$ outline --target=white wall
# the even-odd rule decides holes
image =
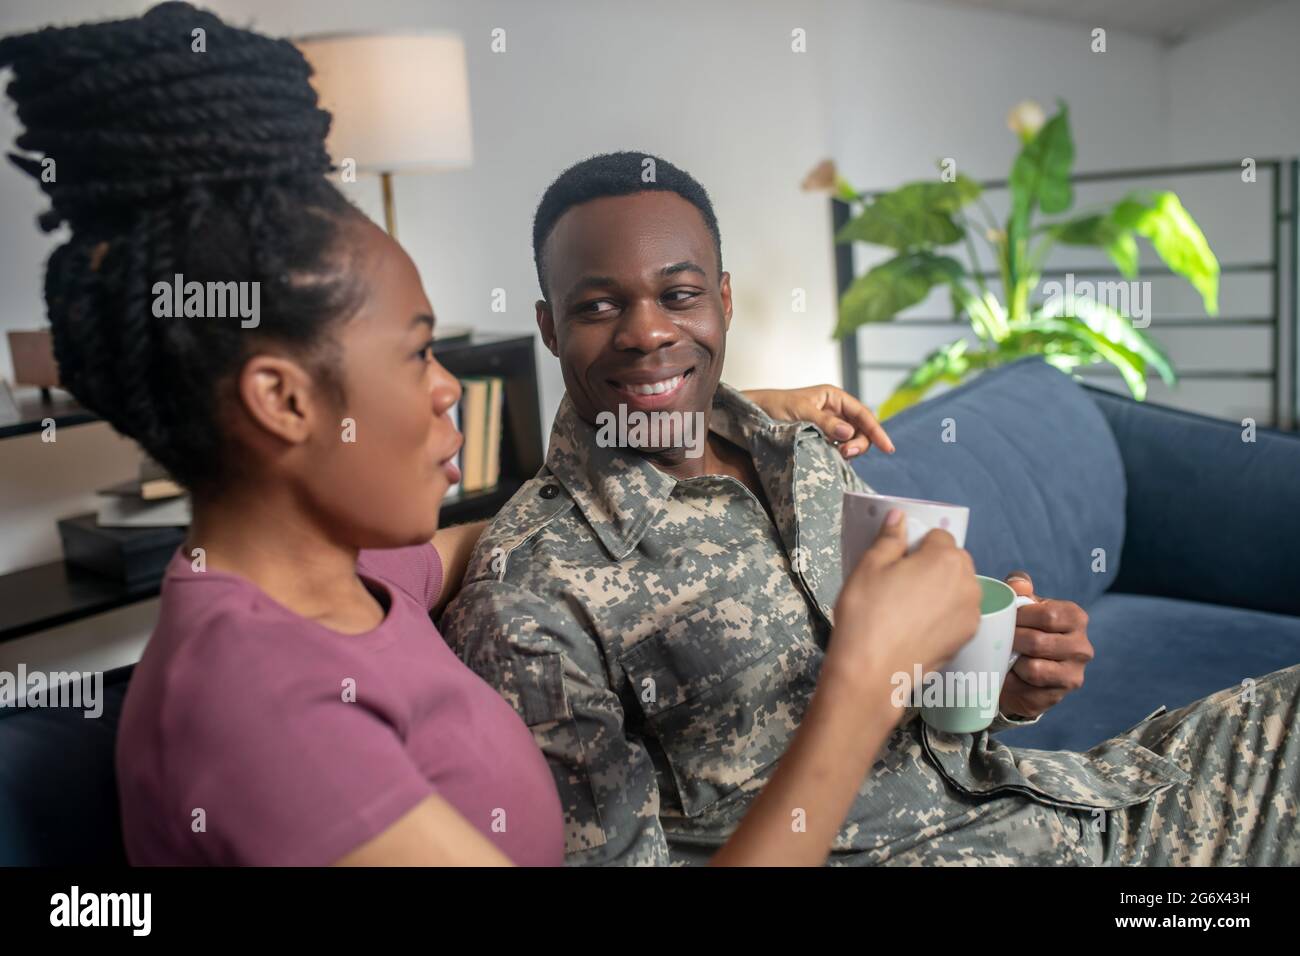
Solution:
[[[1192,162],[1209,158],[1240,162],[1247,157],[1259,161],[1300,156],[1300,6],[1300,0],[1283,0],[1267,7],[1234,16],[1213,31],[1172,48],[1167,55],[1166,83],[1168,152],[1171,162]],[[1272,257],[1269,225],[1274,174],[1261,168],[1254,183],[1242,183],[1240,174],[1229,174],[1218,188],[1196,196],[1207,233],[1224,261],[1266,261]],[[1223,383],[1189,390],[1200,410],[1235,419],[1268,411],[1270,393],[1263,382],[1250,385]],[[1271,366],[1271,338],[1262,330],[1228,329],[1219,336],[1220,362],[1256,369]],[[1272,288],[1267,276],[1238,276],[1225,283],[1224,315],[1270,314]],[[1297,208],[1284,183],[1280,184],[1282,203]],[[1284,263],[1290,251],[1284,237],[1278,251]],[[1300,350],[1300,343],[1282,340],[1282,349]],[[1283,288],[1280,299],[1285,309],[1287,291]]]
[[[1300,156],[1300,1],[1286,0],[1225,22],[1211,33],[1191,39],[1171,49],[1167,56],[1168,145],[1171,156],[1188,162],[1207,157],[1230,159],[1249,156],[1260,158]]]

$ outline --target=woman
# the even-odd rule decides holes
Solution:
[[[477,529],[438,535],[444,556],[430,544],[461,440],[448,414],[460,396],[459,384],[432,357],[434,314],[408,256],[325,181],[327,115],[317,109],[304,60],[290,44],[232,28],[185,4],[169,3],[129,20],[41,32],[0,41],[0,66],[12,65],[23,149],[56,159],[45,229],[67,223],[72,235],[49,259],[45,291],[62,381],[82,402],[139,443],[191,491],[195,515],[188,539],[167,568],[157,628],[133,677],[119,728],[117,764],[128,854],[133,863],[297,864],[560,864],[563,860],[560,808],[547,766],[515,711],[455,658],[430,621]],[[715,863],[820,863],[874,755],[902,713],[889,705],[890,674],[944,660],[976,627],[978,594],[969,557],[941,533],[906,558],[901,523],[894,522],[848,582],[836,608],[837,629],[814,700],[778,771]],[[162,317],[151,291],[179,274],[185,281],[258,283],[257,324],[216,316]],[[792,833],[789,806],[806,810],[807,831]],[[196,28],[206,31],[203,52],[191,48]],[[17,159],[36,176],[41,163]]]

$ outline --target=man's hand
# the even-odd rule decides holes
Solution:
[[[819,428],[828,440],[837,443],[844,458],[851,458],[865,452],[873,443],[890,454],[895,451],[892,441],[870,410],[843,389],[830,385],[821,385],[797,389],[781,390],[769,389],[745,391],[745,395],[775,420],[810,421]]]
[[[1085,665],[1094,657],[1094,650],[1086,634],[1087,614],[1079,605],[1068,601],[1042,599],[1033,593],[1033,582],[1025,571],[1014,571],[1005,580],[1017,594],[1034,597],[1038,603],[1018,608],[1013,648],[1020,656],[1004,683],[1000,698],[1000,710],[1008,716],[1030,718],[1037,717],[1056,704],[1069,692],[1083,686]]]

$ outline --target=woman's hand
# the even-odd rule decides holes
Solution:
[[[918,664],[924,674],[941,666],[973,635],[979,626],[981,592],[970,555],[944,530],[929,531],[913,554],[907,555],[906,525],[900,510],[892,510],[876,542],[869,548],[844,585],[834,611],[835,629],[822,674],[856,688],[866,697],[874,697],[873,708],[890,688],[877,686],[881,673],[911,675]]]
[[[828,384],[804,388],[783,390],[771,389],[750,390],[743,393],[775,420],[810,421],[819,428],[827,439],[837,444],[846,460],[863,453],[873,444],[892,454],[895,448],[887,433],[869,409],[843,389]]]
[[[887,517],[886,526],[847,581],[835,608],[835,628],[814,694],[786,753],[725,845],[712,857],[712,865],[822,865],[868,770],[906,709],[896,704],[891,688],[899,671],[911,679],[914,661],[929,671],[950,657],[978,628],[980,591],[971,559],[945,531],[931,531],[912,555],[906,555],[905,523],[897,509]]]

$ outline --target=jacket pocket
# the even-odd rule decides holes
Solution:
[[[1011,748],[1001,744],[984,731],[979,734],[946,734],[926,726],[923,733],[925,750],[949,784],[968,795],[991,795],[1003,791],[1021,792],[1043,803],[1060,808],[1113,810],[1142,803],[1170,787],[1185,784],[1192,778],[1173,762],[1122,736],[1107,740],[1084,753]]]
[[[755,628],[751,613],[726,596],[638,642],[618,659],[638,697],[648,728],[653,732],[668,761],[685,816],[696,817],[772,765],[784,751],[802,716],[801,674],[788,669],[801,666],[798,648],[779,655],[777,645],[761,625]]]

